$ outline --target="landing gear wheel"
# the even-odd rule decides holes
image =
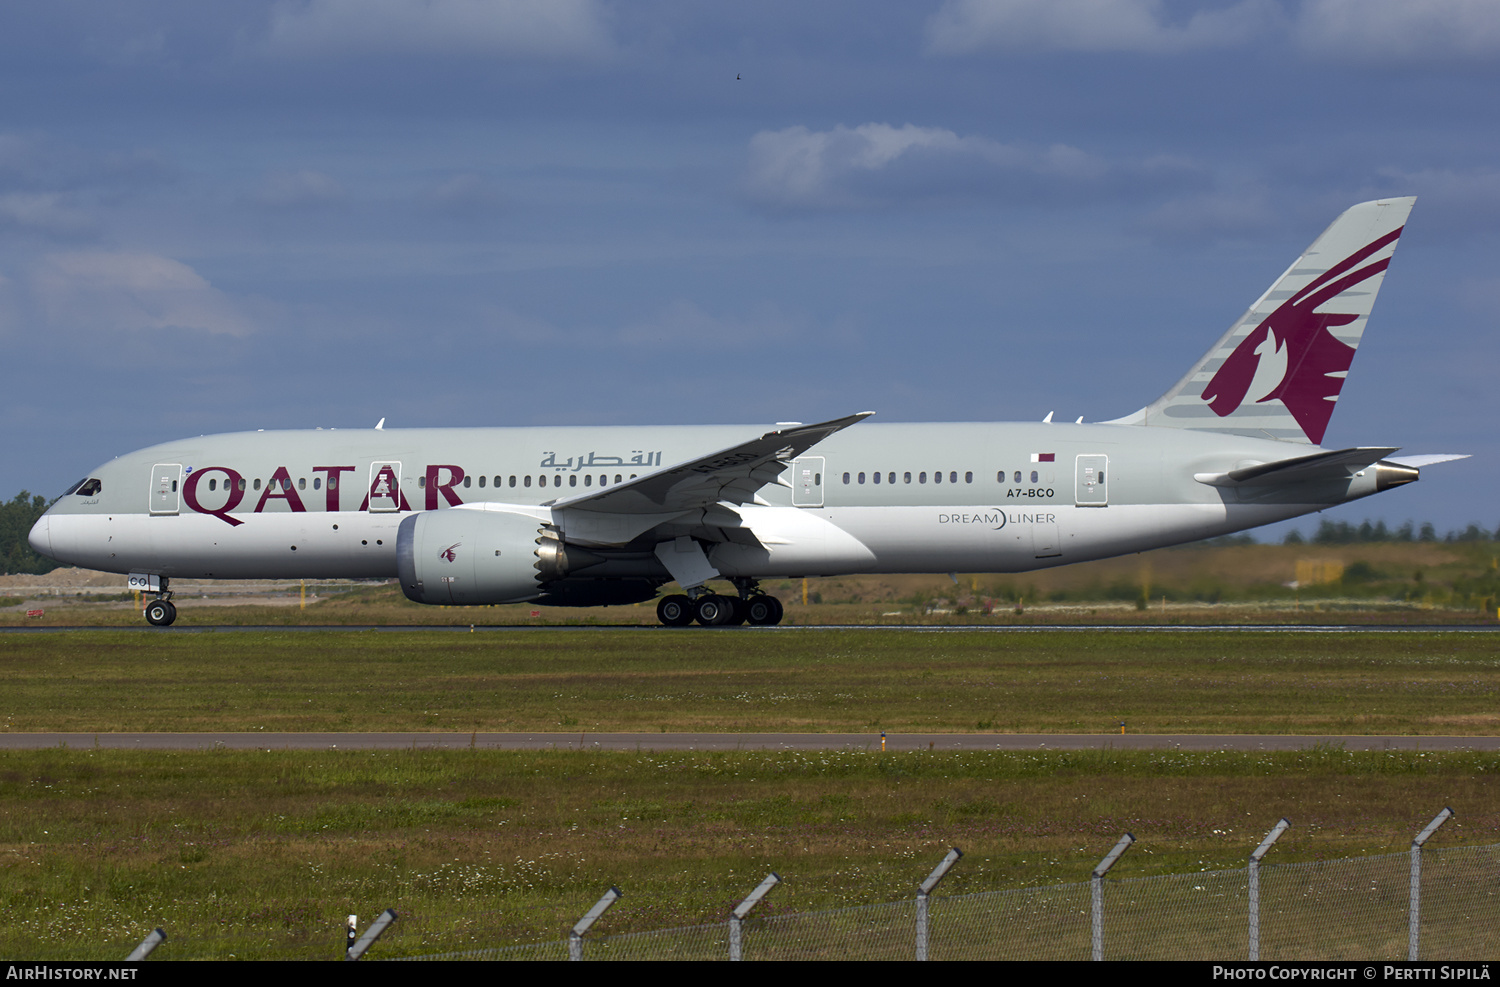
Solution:
[[[723,623],[727,626],[740,626],[746,623],[748,616],[748,607],[747,602],[738,597],[723,597],[730,605],[731,610],[730,615]]]
[[[779,600],[774,597],[763,594],[756,594],[745,602],[748,622],[753,625],[760,626],[772,626],[780,623],[783,615],[783,608]]]
[[[145,608],[144,613],[145,619],[154,626],[169,626],[176,620],[176,608],[170,601],[159,599],[150,602]]]
[[[699,598],[696,602],[694,616],[699,624],[705,626],[720,626],[729,622],[733,615],[733,604],[730,599],[714,594],[710,594]]]
[[[657,604],[657,615],[660,622],[664,625],[673,627],[684,626],[691,623],[694,618],[694,610],[691,599],[684,595],[672,595],[662,598]]]

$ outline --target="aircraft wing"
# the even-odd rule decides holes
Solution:
[[[776,482],[789,462],[828,436],[870,416],[874,412],[863,412],[827,422],[778,429],[734,446],[667,467],[605,489],[555,501],[549,507],[571,511],[618,515],[664,515],[704,508],[720,503],[740,504],[753,501],[757,490],[766,484]]]
[[[1281,485],[1325,478],[1345,479],[1396,451],[1396,447],[1355,447],[1296,457],[1219,473],[1199,473],[1194,475],[1194,479],[1206,484],[1224,487],[1248,485]]]

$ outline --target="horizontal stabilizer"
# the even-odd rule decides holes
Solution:
[[[1344,479],[1384,459],[1389,454],[1396,451],[1396,447],[1355,447],[1249,466],[1222,473],[1198,473],[1193,476],[1199,482],[1216,486],[1269,485],[1287,485],[1320,479]]]
[[[1426,466],[1469,458],[1471,458],[1471,454],[1426,454],[1389,458],[1388,461],[1397,465],[1419,469]]]

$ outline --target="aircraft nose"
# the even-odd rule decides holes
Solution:
[[[37,553],[52,558],[49,516],[43,515],[34,525],[30,531],[28,541],[32,549]]]

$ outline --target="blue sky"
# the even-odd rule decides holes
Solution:
[[[1106,419],[1129,413],[1162,393],[1344,207],[1372,196],[1420,196],[1324,445],[1401,445],[1411,452],[1474,452],[1475,459],[1430,470],[1422,483],[1334,511],[1337,518],[1500,523],[1495,334],[1500,258],[1500,5],[1486,0],[960,0],[723,4],[586,0],[334,0],[54,3],[0,7],[0,416],[0,493],[55,492],[110,456],[182,435],[257,428],[462,425],[810,421],[873,408],[884,421]]]

